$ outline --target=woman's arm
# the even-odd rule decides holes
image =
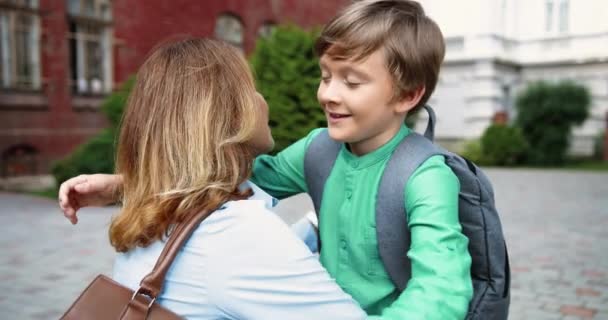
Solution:
[[[81,208],[89,206],[103,206],[118,202],[120,197],[120,192],[123,183],[122,176],[109,174],[94,174],[90,175],[81,175],[72,178],[62,183],[59,190],[58,196],[59,204],[65,216],[72,224],[76,224],[78,220],[77,215],[77,211]]]

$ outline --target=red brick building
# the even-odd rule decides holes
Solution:
[[[136,70],[148,52],[159,42],[174,35],[214,36],[230,42],[249,53],[253,48],[257,37],[266,33],[274,24],[290,22],[306,27],[324,24],[347,0],[310,1],[306,0],[209,0],[205,1],[187,0],[0,0],[0,177],[47,173],[53,161],[64,156],[85,140],[99,132],[107,123],[99,110],[102,99]]]

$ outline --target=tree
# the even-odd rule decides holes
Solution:
[[[312,129],[325,126],[326,122],[324,114],[316,98],[316,93],[321,76],[317,58],[313,50],[314,42],[318,33],[316,30],[306,31],[292,25],[278,26],[269,37],[259,39],[250,60],[256,79],[258,89],[266,99],[270,107],[270,124],[276,144],[275,151],[279,151],[308,134]]]
[[[528,163],[535,165],[556,165],[563,164],[566,156],[573,126],[582,124],[588,118],[590,103],[590,95],[587,88],[569,81],[554,84],[541,81],[530,85],[527,89],[518,96],[516,103],[518,111],[516,122],[530,146],[526,158]]]

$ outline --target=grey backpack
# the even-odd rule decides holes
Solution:
[[[435,115],[430,107],[424,106],[429,114],[429,122],[424,136],[411,132],[398,146],[388,162],[380,182],[376,203],[376,227],[379,252],[385,268],[398,290],[402,292],[411,276],[411,263],[407,255],[410,244],[410,233],[408,227],[403,196],[408,179],[419,166],[430,157],[436,155],[444,155],[446,163],[459,179],[461,188],[459,196],[459,217],[463,232],[469,239],[469,252],[472,258],[471,274],[474,291],[466,320],[479,320],[483,319],[500,320],[507,319],[510,300],[510,270],[506,246],[499,217],[495,207],[493,190],[490,182],[483,172],[473,163],[432,143],[434,133]],[[325,183],[332,169],[342,144],[330,138],[326,130],[316,136],[308,147],[305,157],[304,170],[308,189],[318,215],[320,209]]]

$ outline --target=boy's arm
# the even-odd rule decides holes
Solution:
[[[446,164],[442,156],[434,156],[425,162],[412,176],[406,187],[406,206],[408,213],[408,223],[411,233],[411,247],[408,254],[412,264],[412,276],[406,288],[395,302],[383,311],[381,315],[370,319],[418,319],[433,320],[464,319],[468,310],[468,305],[473,293],[472,282],[470,275],[471,258],[468,251],[468,239],[462,234],[458,216],[458,195],[460,187],[458,179]]]
[[[291,145],[274,156],[266,155],[262,155],[256,158],[253,167],[253,174],[251,180],[257,185],[272,196],[280,199],[303,192],[307,192],[307,189],[304,172],[304,157],[309,144],[312,140],[322,129],[315,129],[305,137]]]
[[[318,240],[319,237],[318,232],[318,221],[315,211],[310,211],[303,217],[291,225],[290,228],[296,235],[300,239],[303,241],[312,253],[318,253],[319,250],[318,245],[319,241]]]

